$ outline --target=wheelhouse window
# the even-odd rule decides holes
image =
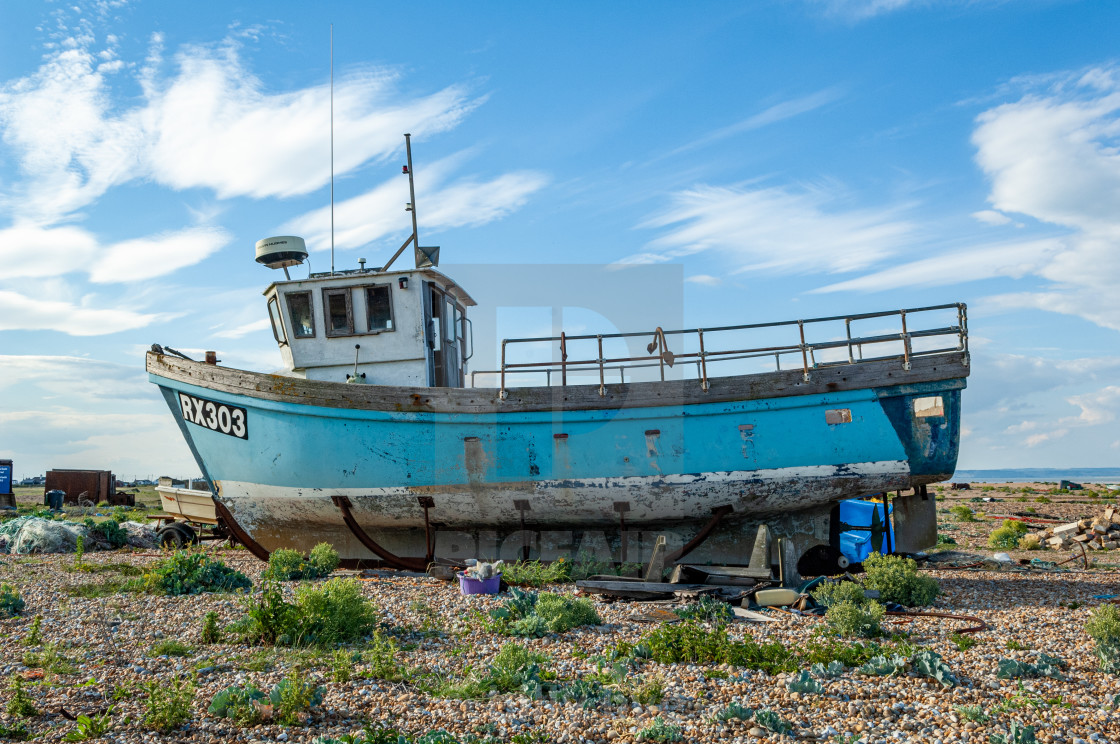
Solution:
[[[274,295],[268,299],[268,310],[274,337],[278,344],[285,344],[287,340],[279,306],[278,298]]]
[[[368,331],[373,332],[394,330],[393,322],[390,289],[389,285],[366,286],[365,293],[367,311]]]
[[[333,290],[323,289],[326,323],[326,333],[327,337],[353,335],[354,331],[353,315],[351,300],[351,293],[349,289],[341,289]]]
[[[313,337],[315,335],[313,321],[313,314],[311,298],[311,292],[297,292],[286,294],[289,315],[293,336],[297,338]]]

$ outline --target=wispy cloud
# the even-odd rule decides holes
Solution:
[[[120,308],[110,308],[100,309],[63,300],[52,300],[29,297],[10,291],[0,290],[0,330],[51,330],[78,336],[96,336],[144,327],[159,318],[159,314],[143,313]]]
[[[730,263],[732,271],[755,271],[765,273],[843,272],[863,269],[891,255],[909,240],[913,226],[900,215],[901,209],[830,209],[838,201],[834,189],[811,189],[761,188],[703,185],[673,194],[671,206],[642,225],[647,228],[668,228],[668,233],[646,245],[647,250],[623,261],[649,263],[667,261],[704,251],[717,251]]]
[[[822,8],[827,15],[833,16],[855,21],[867,19],[879,15],[896,11],[911,6],[928,4],[930,0],[807,0],[811,6]]]
[[[701,148],[736,135],[755,130],[813,111],[837,100],[844,94],[840,88],[830,87],[805,96],[777,103],[736,123],[723,127],[673,150],[658,158],[658,160],[671,156]]]
[[[425,232],[483,224],[500,218],[521,207],[530,196],[548,183],[548,177],[538,172],[523,171],[504,174],[488,180],[468,178],[445,184],[462,159],[455,156],[425,167],[424,176],[417,185],[417,208],[422,213]],[[334,212],[335,246],[340,249],[357,248],[390,235],[401,234],[406,224],[402,189],[399,182],[387,181],[361,195],[335,204]],[[331,207],[324,207],[304,214],[282,225],[280,231],[304,236],[311,250],[325,250],[331,246]]]

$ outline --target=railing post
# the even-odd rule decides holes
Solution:
[[[703,329],[697,329],[699,342],[699,351],[702,376],[702,390],[707,392],[710,388],[706,368],[706,355],[704,347],[703,333]]]
[[[507,397],[507,393],[505,384],[506,368],[506,346],[508,342],[507,340],[503,339],[501,349],[501,373],[499,398],[504,401]]]
[[[604,361],[603,354],[602,335],[597,335],[598,349],[598,361],[600,376],[599,396],[604,397],[605,395]]]
[[[804,320],[798,320],[800,339],[800,347],[803,359],[803,381],[808,382],[810,378],[808,363],[807,345],[805,339],[804,324]]]
[[[566,360],[567,356],[566,351],[566,340],[565,333],[561,330],[560,337],[561,367],[562,377],[562,386],[566,388]]]
[[[850,364],[854,364],[854,359],[853,355],[851,329],[850,325],[851,321],[849,317],[844,320],[846,325],[847,345],[848,355]]]
[[[901,319],[902,331],[901,335],[904,343],[904,362],[903,369],[909,371],[911,368],[910,358],[911,348],[910,338],[907,330],[906,313],[905,309],[899,311]]]

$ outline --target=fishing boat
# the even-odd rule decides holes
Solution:
[[[473,354],[472,295],[438,267],[438,249],[419,246],[410,142],[405,135],[413,233],[384,266],[290,276],[308,257],[304,241],[295,235],[266,238],[256,244],[256,261],[285,275],[264,289],[265,305],[285,369],[269,374],[225,367],[209,352],[205,362],[157,345],[146,356],[149,379],[159,387],[208,485],[219,521],[262,560],[279,547],[306,551],[323,540],[333,544],[347,564],[422,568],[437,560],[589,557],[612,562],[645,561],[662,536],[671,560],[748,565],[758,526],[765,525],[798,558],[815,551],[838,556],[839,502],[874,492],[894,492],[894,541],[901,551],[930,547],[936,540],[934,501],[926,486],[952,476],[958,455],[961,395],[969,370],[967,309],[961,304],[701,329],[645,328],[633,332],[505,339],[500,363],[477,388],[467,367]],[[391,267],[410,244],[416,262],[411,270]]]

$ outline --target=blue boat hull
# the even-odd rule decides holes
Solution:
[[[900,490],[948,478],[955,468],[959,442],[960,397],[967,372],[949,365],[909,383],[906,375],[883,376],[885,384],[844,390],[846,382],[821,383],[822,392],[796,389],[786,394],[744,399],[733,394],[691,395],[660,405],[648,395],[635,405],[534,404],[466,398],[470,391],[449,391],[455,399],[442,406],[431,388],[400,389],[397,405],[331,400],[327,382],[300,389],[301,381],[236,371],[236,380],[211,366],[149,357],[150,379],[160,387],[217,499],[245,533],[266,550],[282,547],[308,548],[325,539],[350,560],[377,560],[344,520],[339,504],[344,502],[361,530],[392,554],[419,557],[431,552],[446,558],[521,556],[524,546],[544,559],[587,553],[601,560],[645,560],[656,534],[667,535],[670,549],[685,543],[723,506],[727,518],[690,559],[746,563],[754,525],[764,522],[797,539],[802,547],[828,539],[827,514],[835,502],[875,491]],[[940,397],[940,416],[916,417],[914,400]],[[339,396],[351,395],[353,388],[339,385]]]

